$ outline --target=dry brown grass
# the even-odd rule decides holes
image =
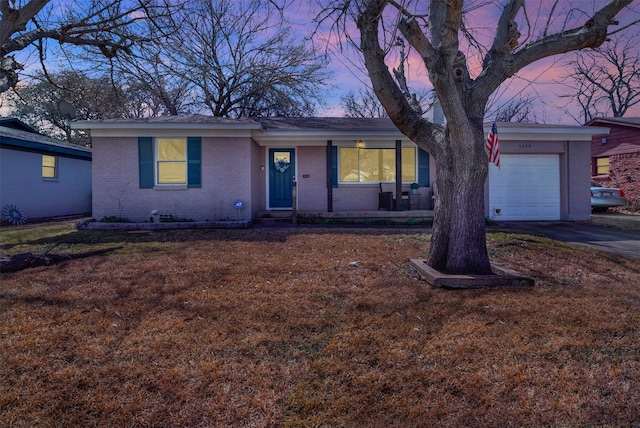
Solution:
[[[618,216],[618,212],[603,214],[592,215],[590,223],[598,226],[602,226],[632,232],[640,232],[640,211],[635,213],[624,212],[622,211],[619,213],[624,214],[624,217]]]
[[[640,261],[524,235],[489,234],[491,259],[537,279],[534,288],[469,291],[448,291],[427,287],[408,266],[408,259],[424,256],[429,238],[415,230],[335,229],[300,228],[217,231],[164,232],[138,236],[76,231],[58,239],[56,245],[89,248],[121,245],[125,248],[109,254],[0,276],[0,426],[311,426],[638,426],[640,417]]]

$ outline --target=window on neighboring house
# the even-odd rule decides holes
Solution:
[[[186,139],[156,139],[157,153],[157,184],[187,184],[187,178]]]
[[[600,158],[596,158],[596,175],[608,175],[610,171],[609,167],[610,169],[609,157],[604,157]]]
[[[57,178],[57,158],[54,156],[46,155],[42,155],[42,178]]]
[[[156,186],[176,186],[185,185],[189,188],[201,188],[201,137],[175,138],[164,138],[138,137],[138,143],[140,188],[152,188]]]
[[[389,182],[396,181],[395,149],[362,148],[342,147],[339,150],[340,174],[338,179],[342,182]],[[411,147],[402,148],[402,181],[408,182],[412,182],[416,181],[416,149]]]

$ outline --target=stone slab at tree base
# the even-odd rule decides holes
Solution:
[[[475,289],[486,288],[509,287],[523,287],[534,286],[535,282],[532,278],[524,276],[515,271],[508,269],[496,264],[491,264],[494,275],[456,275],[443,273],[429,266],[425,259],[411,259],[410,263],[419,273],[425,281],[431,285],[447,289]]]

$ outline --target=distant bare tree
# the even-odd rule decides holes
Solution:
[[[221,0],[213,2],[204,0],[194,0],[184,5],[174,17],[175,32],[169,36],[167,65],[176,73],[188,81],[201,106],[215,116],[237,117],[244,116],[297,116],[313,114],[316,103],[322,102],[325,84],[328,76],[325,70],[325,61],[314,52],[304,41],[294,37],[279,8],[272,1],[258,0]]]
[[[28,84],[21,84],[8,93],[8,98],[11,106],[9,114],[20,119],[42,133],[55,138],[63,138],[76,144],[89,145],[89,139],[87,135],[71,129],[67,119],[60,114],[57,107],[59,101],[65,99],[75,106],[77,117],[84,119],[99,119],[124,116],[125,107],[122,102],[123,98],[112,83],[108,76],[93,78],[70,71],[65,71],[48,76],[58,83],[54,85],[44,74],[38,74]]]
[[[138,82],[113,81],[114,76],[107,74],[92,76],[70,70],[66,70],[46,75],[39,73],[32,77],[28,82],[22,83],[6,93],[8,102],[9,114],[20,119],[42,133],[55,138],[63,138],[73,143],[89,146],[89,137],[84,133],[70,128],[68,120],[60,114],[57,107],[60,100],[66,100],[75,107],[77,119],[96,119],[158,116],[167,113],[164,101],[159,99],[145,86]]]
[[[380,103],[376,95],[370,90],[364,90],[360,89],[357,97],[352,90],[345,96],[341,97],[342,105],[345,110],[345,117],[356,118],[363,118],[367,117],[372,118],[379,118],[388,117],[386,111]]]
[[[40,60],[45,58],[45,41],[54,40],[63,45],[71,45],[84,47],[95,54],[110,58],[129,51],[132,45],[144,37],[136,25],[140,22],[148,20],[154,9],[154,0],[90,0],[82,2],[62,2],[51,0],[0,0],[0,93],[4,92],[16,85],[24,65],[14,56],[25,49],[32,48],[39,52]]]
[[[567,86],[567,94],[561,96],[569,101],[573,105],[577,102],[579,109],[578,116],[571,109],[567,109],[567,113],[579,123],[585,123],[596,117],[603,117],[607,116],[620,117],[624,116],[630,108],[640,103],[640,49],[638,45],[640,37],[635,35],[628,38],[616,37],[600,47],[576,54],[570,65],[574,70],[563,79],[563,83]]]
[[[388,115],[375,93],[369,89],[359,91],[359,96],[357,96],[351,91],[345,96],[341,98],[342,104],[345,109],[345,117],[388,117]],[[421,90],[417,92],[412,92],[407,84],[406,71],[405,65],[407,61],[407,56],[404,43],[402,39],[398,39],[396,43],[400,48],[400,59],[398,67],[393,69],[394,77],[404,96],[411,106],[418,114],[423,115],[431,106],[432,94],[425,90]]]
[[[499,122],[529,122],[533,121],[531,117],[533,106],[534,98],[530,96],[520,96],[516,98],[496,107],[494,111],[488,110],[486,116],[494,119]]]
[[[191,112],[193,102],[192,91],[194,86],[189,79],[179,75],[165,60],[161,45],[148,46],[144,44],[138,53],[120,59],[115,62],[115,75],[126,87],[126,92],[137,102],[138,110],[137,117],[186,114]]]

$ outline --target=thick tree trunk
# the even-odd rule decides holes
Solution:
[[[407,16],[408,11],[403,8],[398,26],[399,31],[422,58],[447,119],[446,134],[442,139],[435,125],[429,124],[413,110],[389,70],[387,54],[393,45],[381,46],[381,41],[395,43],[395,38],[389,38],[390,30],[382,36],[379,31],[385,25],[381,20],[387,6],[401,9],[398,3],[385,0],[367,0],[362,3],[357,22],[361,37],[361,48],[374,91],[395,125],[416,144],[433,155],[436,161],[437,191],[434,225],[428,263],[433,268],[450,273],[491,274],[491,268],[486,247],[484,215],[484,188],[488,171],[488,160],[484,148],[483,119],[488,98],[503,82],[528,65],[542,58],[588,47],[597,47],[606,39],[609,26],[616,24],[615,16],[633,0],[610,0],[583,25],[553,34],[544,33],[538,40],[522,39],[515,19],[524,8],[524,0],[508,0],[503,7],[492,46],[486,54],[482,63],[482,72],[473,79],[468,70],[466,57],[460,50],[459,38],[463,24],[463,0],[431,0],[427,22],[424,16]]]
[[[462,273],[491,274],[491,268],[486,247],[484,211],[484,188],[487,171],[486,156],[476,157],[470,164],[469,157],[455,154],[470,147],[469,142],[449,141],[454,150],[442,152],[436,159],[437,191],[433,231],[427,263],[435,269],[449,273]]]

